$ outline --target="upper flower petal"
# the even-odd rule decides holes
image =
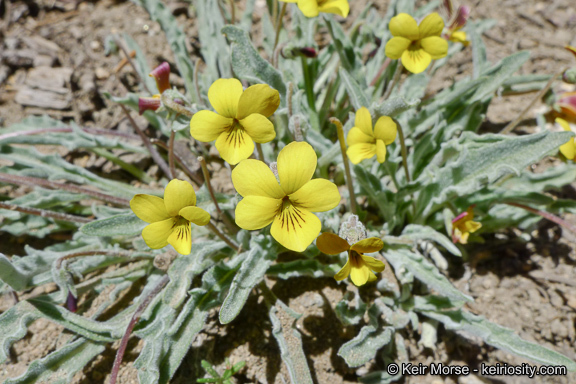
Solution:
[[[254,143],[251,137],[241,128],[232,129],[221,134],[216,141],[215,145],[221,156],[225,161],[232,165],[234,165],[251,156],[254,151]]]
[[[373,271],[378,273],[383,271],[385,268],[385,264],[381,261],[369,256],[361,255],[360,255],[364,263]]]
[[[336,14],[340,16],[345,17],[349,14],[349,9],[350,11],[348,0],[327,0],[318,7],[319,12],[330,13]]]
[[[221,133],[230,128],[233,124],[233,119],[225,117],[211,111],[203,110],[194,114],[190,122],[190,133],[193,138],[202,142],[208,142],[217,139]]]
[[[401,58],[402,54],[411,44],[411,40],[400,36],[396,36],[391,39],[386,43],[385,50],[385,55],[391,59],[395,60]]]
[[[196,206],[196,195],[193,187],[186,181],[174,179],[167,184],[164,195],[164,204],[169,215],[174,217],[178,215],[181,209],[188,206]]]
[[[438,59],[442,58],[446,56],[448,51],[448,42],[444,39],[438,36],[432,36],[424,38],[420,41],[422,49],[429,53],[432,59]]]
[[[434,12],[424,18],[421,22],[418,28],[419,32],[419,39],[425,38],[431,36],[440,36],[444,27],[444,22],[438,13]]]
[[[367,135],[361,130],[357,127],[353,127],[349,132],[347,138],[347,142],[348,146],[351,146],[356,144],[363,143],[374,144],[376,139],[372,136]]]
[[[256,113],[254,113],[239,121],[246,132],[255,142],[260,143],[265,143],[269,142],[275,138],[276,134],[273,124],[263,115]]]
[[[130,206],[135,215],[145,222],[151,223],[168,219],[170,216],[166,210],[164,202],[162,198],[150,195],[142,194],[138,194],[133,197],[130,202]]]
[[[231,79],[219,79],[214,82],[209,89],[208,94],[209,101],[218,114],[230,118],[235,118],[237,114],[238,104],[243,91],[242,85],[239,80],[233,78]]]
[[[292,142],[282,149],[279,154],[277,161],[277,167],[280,184],[286,195],[290,195],[299,189],[311,179],[315,171],[317,164],[317,157],[311,145],[305,142]]]
[[[341,197],[337,187],[335,184],[325,179],[314,179],[305,184],[294,193],[289,195],[290,201],[296,206],[314,212],[323,212],[335,208],[340,203]]]
[[[295,207],[287,203],[287,205],[280,214],[275,217],[271,229],[271,234],[280,244],[289,249],[298,252],[303,252],[314,240],[320,232],[321,226],[320,220],[313,214],[306,210]]]
[[[187,255],[190,254],[191,248],[191,227],[189,222],[183,222],[173,228],[171,233],[167,240],[169,244],[173,246],[176,251],[177,252],[183,255]]]
[[[235,212],[235,220],[237,225],[243,229],[252,230],[260,229],[270,224],[279,211],[282,204],[282,200],[268,197],[258,196],[247,196],[238,203]]]
[[[404,51],[402,55],[402,63],[407,70],[415,74],[423,72],[427,68],[431,61],[431,56],[427,52],[422,49],[413,50],[408,50]]]
[[[319,13],[318,4],[317,0],[298,0],[297,3],[298,7],[303,14],[307,17],[309,17],[309,18],[318,16]]]
[[[379,163],[383,163],[386,159],[386,152],[387,154],[386,146],[382,140],[377,140],[376,145],[376,150],[377,160]]]
[[[330,255],[336,255],[342,252],[347,251],[350,247],[347,241],[334,234],[330,233],[322,233],[316,240],[316,245],[319,250],[324,253]]]
[[[372,158],[376,153],[377,148],[375,143],[373,144],[362,143],[356,144],[350,146],[347,151],[347,155],[352,163],[355,164],[361,163],[360,162],[365,159]]]
[[[162,248],[168,244],[168,238],[172,232],[175,221],[173,218],[170,218],[165,220],[153,223],[145,227],[142,232],[142,236],[144,240],[149,247],[153,249],[158,249]]]
[[[355,118],[355,127],[359,128],[365,135],[369,136],[373,136],[373,132],[372,119],[369,111],[366,107],[362,107],[357,110]]]
[[[353,250],[359,253],[370,253],[379,251],[383,248],[384,244],[381,239],[374,237],[361,240],[351,246],[351,250]]]
[[[234,187],[241,196],[246,197],[251,195],[268,197],[276,199],[281,199],[286,196],[273,173],[267,165],[261,161],[252,159],[247,159],[234,168],[232,172],[232,179]]]
[[[191,222],[197,225],[202,226],[207,225],[210,220],[210,214],[201,208],[194,206],[183,207],[179,212],[179,215]]]
[[[279,92],[266,84],[258,84],[249,87],[243,92],[239,99],[236,117],[239,121],[255,113],[263,115],[267,117],[271,116],[276,110],[280,103],[280,99]]]
[[[392,18],[389,24],[389,30],[393,36],[398,36],[406,38],[410,40],[417,40],[419,37],[419,30],[418,25],[415,19],[411,16],[405,13],[401,13],[396,16]]]
[[[334,276],[335,280],[340,281],[344,280],[345,279],[350,275],[351,269],[350,261],[348,260],[342,269]]]
[[[381,116],[376,123],[374,130],[374,135],[376,138],[381,140],[387,145],[391,144],[396,139],[397,133],[397,126],[393,119],[387,116]]]

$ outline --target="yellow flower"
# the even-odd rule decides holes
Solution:
[[[482,227],[481,223],[472,221],[474,217],[473,210],[474,206],[470,206],[467,211],[459,215],[452,220],[452,237],[453,243],[459,242],[466,245],[470,234],[476,231]]]
[[[311,179],[317,166],[317,157],[311,146],[304,142],[292,142],[280,151],[277,162],[278,181],[268,166],[261,161],[250,159],[241,162],[232,172],[232,180],[235,188],[243,198],[236,207],[236,225],[248,230],[260,229],[272,223],[271,234],[281,245],[293,251],[302,252],[309,246],[318,235],[321,229],[321,222],[312,212],[323,212],[334,208],[339,204],[341,197],[335,184],[324,179]]]
[[[378,119],[373,130],[371,115],[366,107],[362,107],[356,112],[355,125],[349,132],[347,137],[348,147],[347,154],[352,163],[357,164],[365,159],[371,158],[376,154],[378,162],[383,163],[386,157],[386,145],[390,144],[395,140],[397,133],[397,126],[393,120],[387,116],[383,116]]]
[[[574,138],[575,137],[571,137],[569,141],[564,144],[559,148],[561,153],[569,160],[573,160],[576,154],[576,144]],[[555,122],[559,124],[565,131],[572,132],[569,124],[566,120],[559,118],[555,118]]]
[[[266,118],[273,114],[279,106],[280,100],[278,91],[271,88],[267,85],[263,84],[254,85],[243,91],[242,85],[238,79],[218,79],[210,87],[208,93],[209,100],[216,113],[206,110],[198,111],[192,118],[190,124],[190,133],[194,139],[204,142],[216,141],[215,145],[223,159],[229,163],[234,165],[247,158],[254,152],[254,141],[258,143],[266,143],[275,138],[275,132],[273,124]]]
[[[170,243],[179,254],[188,255],[191,250],[191,222],[197,225],[204,226],[210,221],[210,215],[202,209],[196,206],[196,195],[192,186],[186,181],[174,179],[169,182],[165,189],[164,199],[152,195],[140,194],[134,196],[130,202],[131,210],[141,219],[150,224],[143,229],[142,236],[147,245],[153,249],[161,249]]]
[[[441,38],[442,31],[444,27],[444,23],[441,17],[436,13],[429,14],[418,26],[414,18],[409,15],[401,12],[400,14],[392,18],[389,25],[390,32],[394,37],[386,43],[385,52],[386,56],[392,59],[402,59],[402,63],[407,70],[413,73],[421,73],[427,68],[432,59],[439,59],[447,56],[448,46],[447,41]]]
[[[349,5],[348,0],[281,0],[279,1],[290,3],[296,3],[301,12],[307,17],[317,17],[319,14],[319,12],[330,13],[336,14],[343,17],[347,17],[349,10]]]
[[[334,234],[324,233],[316,240],[316,245],[321,252],[331,255],[338,254],[348,250],[348,260],[344,267],[334,276],[337,281],[343,280],[350,275],[353,283],[357,286],[376,280],[376,276],[372,271],[378,273],[384,270],[385,264],[381,261],[369,256],[365,256],[364,253],[379,252],[383,247],[383,242],[381,239],[374,237],[361,240],[350,246],[347,241]]]
[[[456,43],[460,43],[464,45],[465,46],[469,46],[471,42],[467,40],[467,37],[466,32],[457,30],[449,33],[449,40]]]

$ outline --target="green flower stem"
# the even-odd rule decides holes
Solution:
[[[99,148],[91,148],[89,149],[97,155],[106,159],[131,174],[135,177],[141,180],[145,183],[150,183],[154,180],[140,169],[131,164],[125,162],[105,149]]]
[[[316,110],[314,94],[313,88],[314,86],[310,72],[310,69],[307,62],[307,58],[301,56],[301,61],[303,74],[304,78],[304,85],[310,110],[316,114]]]
[[[198,76],[201,59],[197,59],[195,64],[194,75],[194,86],[196,94],[198,104],[205,107],[205,104],[201,96],[200,90],[199,87]]]
[[[235,24],[235,18],[236,20],[235,13],[235,7],[234,0],[229,0],[231,11],[231,24]]]
[[[222,232],[211,222],[209,222],[206,226],[215,234],[229,246],[238,252],[240,252],[240,247],[231,239]]]
[[[406,147],[404,135],[402,127],[399,123],[399,122],[394,119],[394,121],[397,125],[398,129],[398,134],[401,146],[401,152],[403,164],[403,169],[404,167],[407,183],[411,183],[411,179],[408,167],[407,158],[407,149]]]
[[[391,94],[393,90],[399,81],[402,73],[403,68],[402,63],[399,61],[393,78],[391,83],[386,90],[386,91],[383,97],[383,100],[387,100]]]
[[[51,218],[55,220],[72,222],[85,224],[91,222],[92,220],[85,217],[74,215],[39,209],[35,208],[27,207],[0,202],[0,209],[3,209],[21,212],[22,213],[34,215],[44,217]]]
[[[330,122],[336,126],[338,138],[343,159],[344,166],[346,177],[346,182],[349,192],[350,205],[350,209],[353,214],[357,213],[356,201],[349,164],[346,152],[346,146],[342,124],[337,118],[330,118]]]
[[[191,169],[188,166],[182,157],[175,152],[174,151],[175,160],[186,174],[192,180],[197,184],[202,184],[203,179]],[[151,143],[158,146],[162,148],[168,152],[169,148],[163,141],[156,139],[150,139]]]
[[[287,2],[284,2],[281,10],[279,18],[277,22],[275,34],[275,38],[273,47],[272,51],[273,55],[275,51],[279,41],[279,37],[281,29],[283,25],[283,18],[285,14],[287,6]],[[277,0],[272,0],[275,1]]]
[[[171,129],[171,132],[168,145],[168,154],[169,164],[170,174],[172,179],[176,177],[175,160],[174,151],[175,131]],[[172,120],[170,124],[171,126],[172,122]]]
[[[380,78],[386,69],[390,64],[391,63],[391,59],[390,58],[386,58],[383,63],[378,72],[369,85],[371,86],[375,86],[379,81]]]
[[[522,204],[510,202],[506,204],[520,208],[524,209],[530,212],[538,215],[548,220],[565,228],[574,234],[576,234],[576,226],[566,221],[555,215],[548,212],[536,209]]]
[[[222,212],[217,201],[213,188],[211,184],[211,180],[209,172],[207,168],[207,165],[205,159],[201,156],[197,158],[200,163],[205,183],[213,202],[214,202],[217,211],[219,215],[222,215]]]
[[[255,143],[258,154],[259,159],[263,162],[265,162],[265,159],[262,147],[260,143]]]
[[[395,173],[392,172],[387,161],[386,160],[383,164],[394,185],[396,187],[396,191],[400,190],[399,186]]]

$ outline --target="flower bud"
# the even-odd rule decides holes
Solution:
[[[282,56],[287,59],[293,59],[297,57],[315,58],[319,55],[315,48],[311,47],[296,47],[292,45],[288,45],[281,50]]]
[[[576,67],[568,69],[563,73],[562,80],[567,83],[570,84],[576,84]]]
[[[340,227],[339,236],[344,239],[350,244],[354,244],[361,240],[365,239],[367,236],[365,227],[359,220],[358,215],[350,215],[347,221],[343,222]]]
[[[75,313],[77,310],[77,299],[69,290],[66,304],[66,306],[69,311]]]
[[[155,78],[158,90],[161,95],[166,89],[170,89],[169,77],[170,73],[170,67],[167,62],[163,62],[148,75]]]
[[[151,110],[156,111],[161,105],[161,101],[159,97],[144,98],[141,97],[138,99],[139,115],[141,115],[147,110]]]

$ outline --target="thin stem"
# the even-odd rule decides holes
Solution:
[[[222,240],[233,249],[237,251],[238,252],[240,251],[240,247],[231,239],[222,232],[211,222],[210,221],[207,225],[208,228],[213,232]]]
[[[400,61],[398,61],[398,63],[392,82],[388,87],[383,97],[383,100],[387,100],[391,94],[393,90],[399,81],[401,76],[403,67]]]
[[[263,151],[262,146],[260,143],[256,143],[256,146],[258,154],[259,159],[263,162],[265,162],[265,159]]]
[[[355,215],[357,212],[356,200],[354,191],[350,169],[346,152],[346,147],[343,129],[342,124],[337,118],[330,118],[330,122],[336,126],[338,138],[343,159],[346,177],[346,181],[349,193],[350,205],[351,212]]]
[[[149,139],[139,127],[134,120],[124,105],[120,104],[119,105],[125,114],[140,137],[142,141],[147,148],[150,154],[154,161],[168,178],[170,179],[170,170],[168,166],[164,160],[152,145]]]
[[[235,18],[236,20],[235,13],[235,7],[234,0],[229,0],[231,11],[231,24],[235,24]]]
[[[384,72],[391,62],[391,60],[390,58],[386,58],[383,63],[378,72],[369,85],[372,86],[376,85],[376,84]]]
[[[34,208],[21,206],[0,202],[0,209],[10,210],[43,217],[51,218],[55,220],[66,221],[71,222],[82,223],[82,224],[91,222],[92,220],[85,217],[57,212]]]
[[[197,158],[200,163],[202,169],[203,177],[204,175],[204,180],[210,195],[220,216],[222,213],[215,195],[211,182],[211,180],[209,172],[207,168],[207,165],[205,159],[201,156]]]
[[[78,257],[103,255],[106,256],[114,256],[128,258],[132,257],[133,252],[122,251],[108,250],[96,250],[90,251],[77,252],[66,255],[61,257],[56,260],[56,268],[60,269],[63,261]],[[135,260],[139,260],[143,258],[139,257],[137,258],[132,258]]]
[[[276,48],[278,44],[280,33],[283,23],[283,18],[285,14],[287,6],[287,2],[284,2],[282,6],[279,18],[276,27],[274,44],[273,47],[272,52],[275,52]],[[277,0],[272,0],[275,1]]]
[[[66,133],[73,132],[73,129],[69,127],[64,127],[60,128],[50,128],[30,130],[12,132],[0,135],[0,141],[11,138],[15,137],[32,135],[48,133]],[[84,128],[79,128],[86,133],[94,135],[104,135],[117,136],[129,139],[135,140],[139,140],[138,136],[120,132],[102,129]]]
[[[203,180],[188,166],[183,158],[175,151],[174,152],[175,159],[182,169],[187,175],[187,176],[197,184],[202,184]],[[169,149],[167,144],[162,141],[157,139],[150,139],[151,143],[160,147],[167,151],[167,153]]]
[[[197,99],[197,103],[202,106],[205,106],[205,104],[201,96],[201,95],[198,82],[198,76],[200,63],[201,59],[197,59],[195,64],[194,75],[194,85]]]
[[[401,152],[403,164],[403,169],[404,167],[407,183],[411,183],[411,179],[408,167],[407,158],[407,152],[404,135],[402,127],[399,123],[398,121],[394,120],[394,121],[397,125],[398,131],[398,135],[400,140],[401,148]]]
[[[124,354],[132,331],[138,321],[145,310],[151,302],[160,292],[169,281],[170,280],[168,275],[164,275],[155,287],[150,291],[137,308],[133,315],[123,336],[118,350],[114,362],[111,374],[110,384],[116,384],[117,378]]]
[[[551,213],[533,208],[522,204],[509,202],[505,204],[524,209],[530,212],[538,215],[546,219],[567,229],[574,234],[576,234],[576,226]]]
[[[397,191],[401,189],[400,188],[396,178],[396,175],[392,172],[391,171],[389,164],[385,161],[383,164],[394,185],[395,186]]]
[[[534,98],[526,107],[524,110],[522,110],[516,118],[500,131],[500,134],[507,134],[511,132],[521,121],[526,113],[533,107],[538,100],[539,100],[546,94],[553,84],[553,83],[564,71],[564,70],[557,74],[551,77],[545,86]]]
[[[168,154],[169,164],[170,174],[172,179],[176,177],[176,172],[174,158],[175,157],[174,152],[175,131],[171,130],[168,147]]]
[[[312,82],[311,76],[308,64],[305,57],[301,57],[302,71],[303,71],[305,87],[307,98],[308,103],[311,111],[316,112],[314,93],[313,87],[314,85]]]
[[[85,194],[106,202],[125,206],[129,206],[129,200],[109,195],[85,188],[74,185],[51,181],[39,178],[24,176],[13,175],[4,173],[0,173],[0,182],[20,185],[24,185],[33,187],[38,186],[50,189],[66,190],[71,192]]]

